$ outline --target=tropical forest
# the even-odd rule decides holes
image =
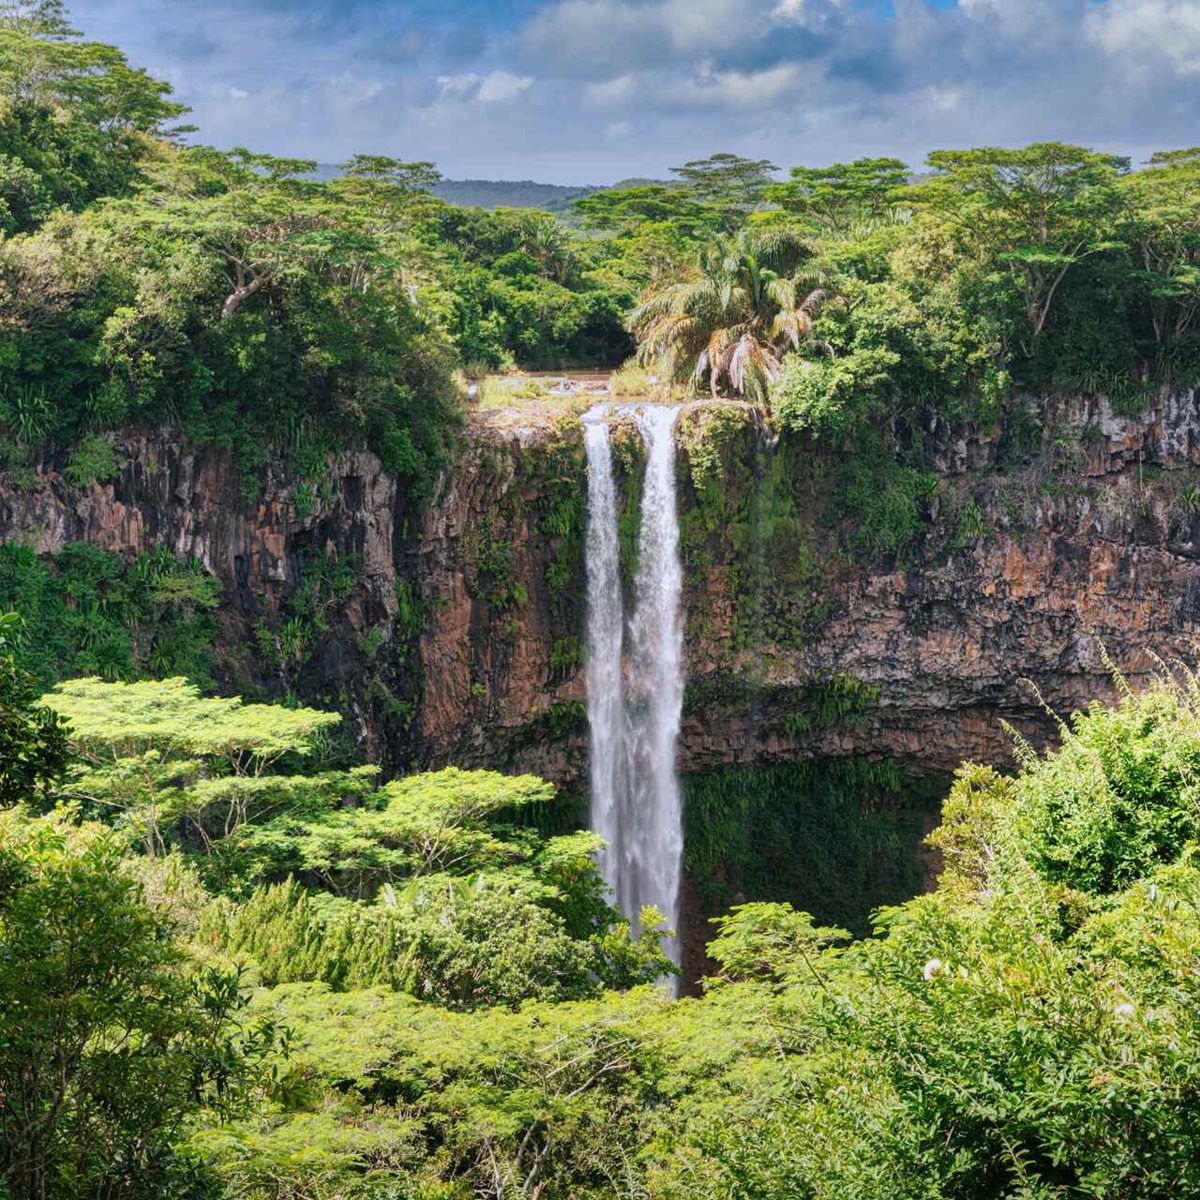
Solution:
[[[0,2],[0,1200],[1185,1200],[1200,1194],[1200,155],[1179,132],[1200,110],[1200,45],[1194,0],[1060,0],[1015,70],[1062,95],[1034,120],[1000,81],[991,106],[934,81],[957,56],[979,77],[1031,7],[1016,0],[780,0],[290,3]],[[912,103],[898,118],[845,84],[850,75]]]

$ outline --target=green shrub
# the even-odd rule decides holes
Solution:
[[[73,486],[82,488],[111,480],[118,472],[119,466],[115,451],[110,440],[102,435],[90,434],[81,438],[70,456],[64,472],[67,481]]]
[[[107,679],[129,679],[155,675],[184,674],[202,683],[209,683],[220,585],[197,561],[181,561],[164,549],[144,552],[130,561],[88,543],[71,543],[53,557],[43,559],[18,542],[0,546],[0,606],[21,613],[26,625],[17,651],[20,659],[46,686],[71,675],[99,675]]]

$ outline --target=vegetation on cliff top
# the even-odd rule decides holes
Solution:
[[[58,0],[0,13],[0,452],[18,471],[45,442],[76,447],[67,478],[80,484],[113,473],[104,431],[134,420],[177,423],[192,438],[229,447],[239,458],[249,487],[270,445],[292,454],[301,471],[345,443],[366,440],[419,497],[444,457],[460,403],[452,372],[510,366],[615,365],[634,348],[625,321],[643,340],[642,352],[705,387],[771,400],[785,429],[838,440],[885,424],[894,452],[909,454],[930,417],[997,416],[1014,389],[1068,388],[1107,392],[1138,405],[1154,382],[1192,379],[1200,365],[1200,153],[1165,151],[1135,172],[1124,159],[1062,144],[933,152],[915,183],[906,164],[889,157],[794,170],[782,184],[772,163],[722,153],[677,167],[668,183],[639,183],[593,193],[575,202],[583,235],[544,212],[456,208],[430,196],[434,165],[360,153],[334,179],[312,179],[312,161],[186,144],[185,107],[117,50],[74,34]]]

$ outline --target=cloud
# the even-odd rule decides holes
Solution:
[[[1140,66],[1149,65],[1150,60],[1161,59],[1185,75],[1200,73],[1200,5],[1194,0],[1110,0],[1087,15],[1087,29],[1090,36],[1111,56],[1130,56]]]
[[[477,93],[482,81],[481,77],[475,73],[461,73],[454,75],[443,75],[437,77],[437,83],[443,96],[455,99],[466,99]]]
[[[495,70],[484,76],[472,72],[439,76],[437,82],[442,97],[459,102],[475,101],[481,104],[493,104],[511,100],[532,86],[534,79],[530,76],[520,76],[501,70]]]
[[[637,77],[632,73],[627,73],[614,78],[600,82],[585,84],[582,94],[584,103],[592,107],[603,108],[626,104],[634,99],[638,90]]]
[[[707,109],[714,108],[756,109],[788,102],[794,98],[794,89],[799,73],[797,68],[789,64],[782,64],[756,72],[715,71],[706,65],[685,85],[672,87],[663,100]]]
[[[338,161],[359,150],[435,159],[449,176],[536,177],[581,184],[637,175],[662,176],[671,163],[726,149],[787,164],[889,153],[919,165],[928,149],[1057,138],[1142,157],[1154,149],[1193,144],[1200,101],[1200,0],[760,0],[304,0],[181,0],[149,6],[137,0],[74,0],[72,18],[91,35],[124,46],[133,62],[172,82],[208,140],[223,146],[251,144],[276,153]]]
[[[501,70],[496,70],[487,75],[480,84],[476,99],[485,104],[510,100],[529,88],[534,81],[532,76],[520,76]]]
[[[524,62],[536,63],[541,74],[551,71],[587,80],[603,80],[621,76],[632,69],[654,71],[682,63],[712,59],[729,68],[751,70],[811,56],[845,25],[844,0],[559,0],[535,15],[517,36],[517,52]]]

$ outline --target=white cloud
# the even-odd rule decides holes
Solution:
[[[950,112],[956,110],[962,105],[964,97],[964,90],[958,86],[940,87],[933,86],[928,89],[929,100],[934,109],[943,112]]]
[[[441,94],[445,97],[453,99],[466,99],[476,93],[482,80],[480,75],[473,73],[461,73],[459,74],[438,76],[437,81]]]
[[[516,29],[497,17],[500,0],[386,0],[345,10],[344,0],[308,0],[302,5],[220,0],[216,9],[197,0],[147,6],[132,0],[88,4],[87,35],[122,44],[132,61],[176,82],[178,98],[194,107],[203,140],[337,162],[358,149],[435,159],[451,177],[523,175],[576,183],[663,173],[671,163],[725,149],[788,164],[819,164],[864,154],[896,154],[917,166],[929,148],[1063,139],[1141,158],[1156,148],[1194,143],[1200,102],[1200,0],[894,0],[890,7],[865,0],[539,0],[514,6],[525,15]],[[440,18],[475,21],[484,32],[474,43],[451,43]],[[179,36],[179,13],[193,17],[195,36]]]
[[[686,58],[702,58],[728,51],[731,46],[754,43],[766,36],[775,0],[561,0],[535,16],[519,37],[526,60],[593,79],[608,79],[634,68],[652,70]],[[809,0],[824,8],[834,0]]]
[[[534,81],[532,76],[520,76],[501,70],[494,70],[485,76],[472,72],[438,76],[437,82],[441,98],[456,102],[467,102],[476,101],[482,104],[491,104],[511,100],[531,86]]]
[[[797,24],[812,30],[820,30],[829,28],[842,16],[843,0],[778,0],[771,14],[775,20],[785,23]]]
[[[242,100],[249,97],[249,92],[246,91],[237,87],[231,86],[228,90],[229,98],[236,100]]]
[[[687,83],[681,86],[669,85],[669,96],[676,101],[688,104],[746,109],[763,108],[778,104],[787,99],[799,77],[798,69],[790,64],[782,64],[760,71],[747,72],[731,71],[715,71],[707,64]]]
[[[510,100],[529,88],[534,81],[532,76],[520,76],[501,70],[497,70],[492,72],[481,81],[477,95],[479,101],[486,104]]]
[[[584,102],[590,106],[601,108],[611,107],[626,103],[632,99],[638,88],[637,77],[632,73],[627,73],[609,80],[585,85],[583,92]]]
[[[1193,0],[1110,0],[1087,14],[1086,26],[1089,36],[1109,54],[1145,66],[1149,59],[1162,58],[1187,75],[1200,72],[1200,4]]]

